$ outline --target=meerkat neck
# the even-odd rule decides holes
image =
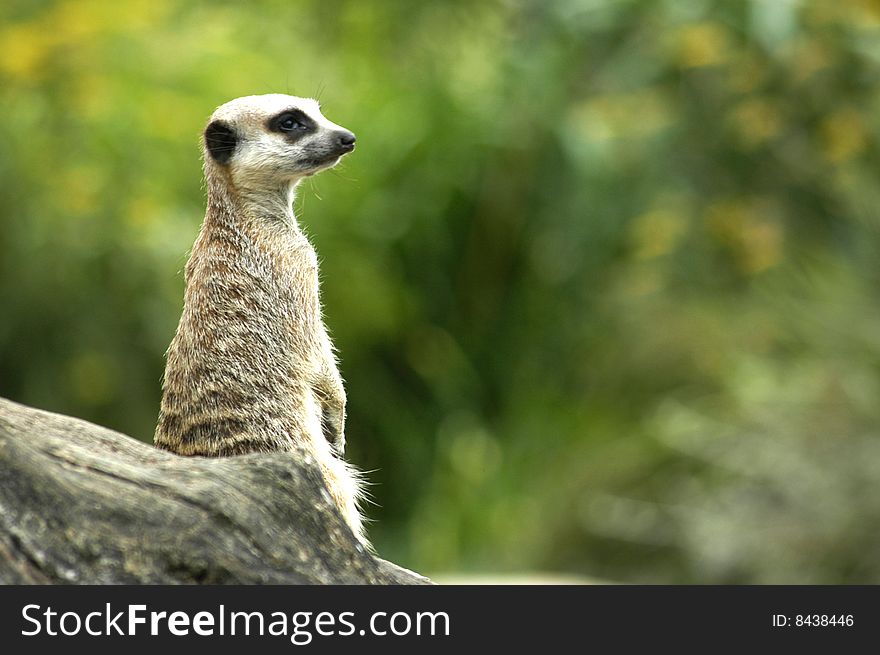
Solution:
[[[301,232],[300,228],[293,211],[293,203],[295,196],[295,185],[289,183],[271,188],[240,188],[241,206],[242,214],[256,223],[290,228],[297,233]]]
[[[206,171],[208,199],[208,215],[219,224],[237,225],[243,227],[251,225],[263,230],[266,226],[291,230],[297,234],[303,234],[293,211],[293,204],[297,182],[289,182],[272,186],[238,185],[227,176],[220,175],[213,171]]]

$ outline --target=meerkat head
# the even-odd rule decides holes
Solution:
[[[213,114],[204,134],[205,162],[228,171],[234,181],[246,186],[264,186],[271,188],[293,184],[305,177],[336,165],[342,156],[352,151],[355,146],[355,135],[350,131],[326,119],[315,100],[279,94],[240,97],[219,107]]]

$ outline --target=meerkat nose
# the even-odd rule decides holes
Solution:
[[[338,141],[340,145],[346,150],[352,150],[355,144],[356,138],[355,134],[347,130],[343,130],[338,133]]]

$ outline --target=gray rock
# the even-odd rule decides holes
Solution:
[[[9,584],[36,583],[115,584],[119,583],[292,584],[426,584],[425,578],[372,555],[357,542],[330,499],[315,462],[305,453],[272,453],[223,458],[180,457],[121,434],[80,420],[30,408],[0,398],[0,582]]]

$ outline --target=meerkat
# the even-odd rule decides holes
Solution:
[[[323,117],[316,100],[276,94],[237,98],[216,109],[203,134],[204,173],[207,187],[207,212],[185,268],[185,296],[181,320],[167,353],[160,413],[154,439],[156,446],[183,455],[218,456],[289,450],[302,445],[313,455],[323,474],[330,495],[358,539],[367,546],[359,504],[363,489],[359,473],[344,460],[346,395],[331,340],[322,318],[316,251],[299,226],[292,207],[296,187],[305,178],[332,167],[355,148],[355,134]]]

